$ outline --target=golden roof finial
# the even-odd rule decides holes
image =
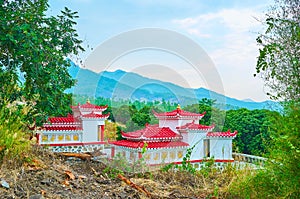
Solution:
[[[178,104],[177,109],[180,110],[181,110],[180,104]]]
[[[88,98],[86,102],[86,103],[90,103],[90,99]]]

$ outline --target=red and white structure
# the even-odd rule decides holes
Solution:
[[[178,105],[177,109],[170,112],[160,113],[153,112],[155,116],[159,119],[159,125],[147,125],[144,129],[132,132],[122,133],[123,140],[112,142],[112,156],[118,153],[120,153],[130,161],[135,161],[138,159],[143,157],[148,165],[158,165],[164,163],[170,163],[181,164],[183,158],[187,152],[187,148],[194,147],[189,161],[194,164],[196,168],[200,167],[200,163],[207,158],[214,158],[215,162],[233,162],[232,153],[232,141],[236,136],[238,132],[212,132],[214,125],[210,126],[200,125],[199,121],[206,113],[200,114],[188,112],[183,110]],[[147,152],[142,153],[142,149]]]
[[[193,113],[182,110],[179,105],[174,111],[162,113],[153,112],[155,116],[159,120],[159,124],[153,125],[146,125],[144,129],[139,130],[132,132],[122,132],[122,136],[124,140],[108,142],[104,139],[104,129],[105,121],[109,116],[109,114],[102,114],[108,106],[98,106],[87,102],[84,104],[79,104],[76,106],[72,106],[73,114],[66,117],[53,117],[48,119],[48,122],[43,125],[43,129],[38,134],[38,144],[49,146],[54,152],[91,152],[100,148],[107,156],[110,160],[118,153],[132,162],[136,161],[143,157],[148,165],[159,165],[165,163],[170,163],[181,164],[188,148],[194,147],[189,161],[194,164],[196,168],[200,168],[203,161],[207,158],[214,158],[215,162],[233,162],[232,153],[232,141],[236,136],[238,132],[212,132],[214,125],[210,126],[199,124],[199,120],[206,114]]]
[[[107,106],[101,106],[93,105],[88,101],[84,104],[79,104],[76,106],[71,106],[73,111],[73,115],[69,115],[66,117],[53,117],[48,119],[47,123],[44,124],[42,130],[38,134],[38,144],[42,145],[46,145],[50,147],[57,152],[82,152],[93,151],[96,149],[103,149],[105,144],[108,144],[104,140],[104,131],[105,121],[109,116],[109,114],[102,114],[107,108]]]

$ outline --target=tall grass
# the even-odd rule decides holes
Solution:
[[[29,106],[13,104],[2,104],[0,107],[0,165],[4,159],[8,159],[16,161],[21,159],[26,156],[30,149],[29,133],[25,123],[25,118],[27,113],[29,112],[30,108]]]

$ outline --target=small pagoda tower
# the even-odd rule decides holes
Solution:
[[[158,113],[154,111],[153,112],[154,116],[159,120],[159,127],[168,127],[174,131],[175,132],[177,132],[176,127],[185,125],[186,124],[194,121],[197,125],[198,124],[200,119],[205,115],[205,112],[201,114],[188,112],[181,109],[180,105],[178,105],[176,109],[170,112]]]

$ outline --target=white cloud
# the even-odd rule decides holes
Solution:
[[[187,32],[191,34],[191,35],[195,35],[202,38],[210,38],[211,36],[211,34],[209,34],[201,33],[199,29],[194,28],[191,28],[187,29]]]
[[[223,29],[229,30],[232,32],[243,32],[248,31],[260,25],[260,22],[256,21],[256,17],[258,17],[262,14],[251,9],[222,9],[217,12],[211,13],[202,14],[195,17],[190,17],[182,19],[176,19],[171,22],[178,25],[182,28],[188,30],[192,29],[194,30],[198,30],[198,32],[205,32],[205,34],[211,33],[213,31],[212,28],[222,30]],[[217,34],[219,33],[214,33]]]
[[[222,78],[226,94],[239,99],[252,98],[256,100],[265,100],[267,98],[263,91],[263,86],[262,81],[252,76],[255,71],[256,58],[258,55],[258,48],[255,39],[257,35],[256,34],[261,27],[261,23],[255,18],[261,18],[262,14],[254,9],[247,8],[239,9],[223,9],[216,12],[212,12],[182,19],[177,19],[172,21],[173,23],[178,25],[188,33],[199,38],[200,42],[206,43],[209,47],[209,51],[208,53],[214,62]]]
[[[179,20],[173,20],[173,23],[179,24],[180,26],[185,27],[189,27],[199,23],[198,18],[197,20],[197,16],[196,18],[187,18]]]

